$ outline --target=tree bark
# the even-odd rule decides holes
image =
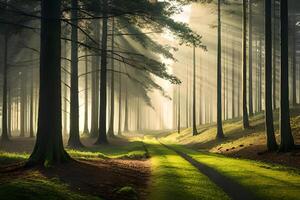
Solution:
[[[181,110],[180,112],[181,107],[180,102],[180,85],[178,85],[178,110],[177,115],[178,113],[177,120],[177,129],[178,135],[180,133],[181,129],[181,123],[180,125],[181,121],[181,116],[180,118],[181,114]]]
[[[2,108],[2,135],[1,140],[5,142],[5,141],[9,141],[8,131],[7,124],[7,71],[8,65],[7,61],[8,57],[8,41],[9,37],[7,31],[4,35],[4,56],[3,75],[3,87]]]
[[[129,131],[128,120],[128,81],[126,78],[125,85],[125,100],[124,107],[125,105],[124,112],[124,132],[128,132]]]
[[[30,94],[30,123],[29,127],[30,137],[32,138],[34,137],[33,120],[33,115],[34,115],[33,111],[34,101],[33,103],[34,97],[34,78],[33,80],[34,74],[34,66],[31,66],[31,77]],[[33,55],[31,58],[33,59]]]
[[[224,136],[222,124],[222,76],[221,55],[222,48],[221,39],[221,0],[218,0],[218,41],[217,52],[218,50],[217,57],[217,133],[216,138],[219,139],[224,138]]]
[[[114,37],[115,21],[113,17],[112,20],[112,28],[111,43],[112,47],[111,58],[111,106],[110,104],[111,108],[110,117],[109,128],[107,134],[110,137],[114,137],[114,116],[115,112],[114,99],[115,101],[114,96],[115,89],[114,84]]]
[[[72,9],[71,14],[71,37],[72,41],[71,42],[71,85],[70,92],[71,90],[70,101],[70,131],[69,135],[68,146],[72,148],[79,148],[83,146],[80,140],[79,127],[79,100],[78,91],[79,93],[78,86],[78,43],[77,45],[78,37],[78,0],[71,0],[71,5]]]
[[[193,122],[192,127],[192,132],[194,136],[197,135],[196,118],[196,55],[195,44],[193,47],[193,109],[192,107],[193,111],[192,116],[193,119],[192,124]]]
[[[249,115],[252,116],[253,116],[253,98],[252,81],[252,62],[252,53],[253,55],[252,48],[252,0],[248,0],[249,12],[248,21],[249,19],[249,25],[248,23],[249,29],[249,86],[248,84],[249,90]]]
[[[102,30],[102,34],[101,47],[102,45],[101,52],[101,65],[100,76],[101,80],[100,81],[100,103],[99,116],[100,114],[99,121],[99,130],[98,137],[96,143],[97,144],[106,144],[108,143],[106,135],[106,126],[107,118],[106,120],[107,102],[107,38],[108,32],[107,28],[108,24],[108,18],[107,14],[108,2],[107,0],[104,0],[103,5],[103,19]]]
[[[267,147],[269,151],[273,151],[277,150],[277,145],[275,136],[274,131],[273,119],[272,102],[272,12],[272,0],[265,0],[265,122],[267,141]]]
[[[119,72],[120,70],[119,77],[119,111],[118,115],[119,113],[118,119],[119,117],[118,124],[118,135],[121,136],[122,134],[121,119],[122,121],[122,78],[121,71],[122,73],[121,64],[120,62],[119,65],[120,63],[119,68]]]
[[[243,88],[242,92],[243,98],[243,120],[243,128],[245,129],[249,128],[249,121],[247,105],[247,34],[246,25],[247,25],[246,21],[247,17],[246,8],[246,0],[243,0],[243,46],[242,44],[243,52],[243,73],[242,77],[243,85],[242,83]]]
[[[61,43],[60,39],[61,35],[61,26],[60,22],[61,14],[61,0],[41,0],[41,16],[40,61],[40,81],[38,125],[36,144],[27,164],[29,166],[38,164],[47,165],[62,163],[70,159],[70,158],[64,149],[62,139],[61,100]]]
[[[290,122],[289,103],[289,75],[288,71],[289,65],[288,50],[289,47],[288,42],[288,36],[289,32],[288,25],[288,0],[280,0],[281,10],[281,14],[280,18],[281,24],[281,60],[280,89],[280,127],[281,141],[279,151],[284,152],[291,151],[294,147],[294,142],[291,130]]]
[[[85,94],[84,99],[85,97],[84,106],[84,128],[83,132],[85,135],[89,135],[88,120],[88,55],[87,57],[88,53],[88,49],[86,47],[85,49],[85,74],[86,72],[85,79]]]

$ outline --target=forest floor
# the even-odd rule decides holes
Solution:
[[[223,123],[223,128],[226,138],[222,140],[215,140],[216,130],[215,124],[205,125],[198,127],[198,135],[192,136],[192,128],[182,129],[180,134],[171,131],[160,134],[158,137],[162,140],[172,143],[181,144],[196,150],[207,151],[214,153],[219,153],[230,157],[250,159],[283,165],[293,167],[300,168],[300,149],[297,149],[289,153],[279,153],[275,152],[271,153],[266,151],[266,139],[264,121],[264,113],[260,113],[250,118],[250,122],[251,128],[243,131],[241,119],[228,120]],[[299,146],[300,144],[300,108],[292,109],[291,114],[291,123],[292,131],[294,136],[295,144]],[[279,129],[278,112],[274,112],[274,122],[276,138],[279,145],[280,140]]]
[[[144,199],[147,195],[147,191],[150,175],[150,163],[147,159],[147,153],[142,142],[136,141],[128,141],[124,139],[114,139],[110,140],[110,145],[98,147],[93,145],[93,140],[87,138],[82,140],[86,147],[78,150],[74,150],[66,149],[75,160],[63,165],[49,168],[39,168],[11,170],[17,167],[29,157],[29,153],[32,151],[34,140],[27,138],[15,138],[12,142],[0,145],[0,196],[10,197],[8,199],[108,199]]]

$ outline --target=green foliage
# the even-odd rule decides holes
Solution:
[[[289,200],[295,200],[299,198],[300,194],[300,173],[299,169],[294,169],[278,165],[268,164],[251,160],[229,158],[221,155],[208,153],[199,152],[186,148],[182,146],[172,145],[177,149],[191,156],[196,160],[209,166],[215,169],[226,176],[230,177],[230,178],[244,186],[254,193],[262,199],[269,199],[278,200],[282,199]]]
[[[7,165],[13,163],[27,160],[29,156],[29,154],[23,153],[12,153],[0,151],[0,165]]]
[[[101,199],[96,197],[85,195],[79,194],[70,190],[68,185],[62,183],[57,179],[46,179],[38,177],[34,177],[30,178],[23,178],[15,179],[12,181],[4,183],[0,185],[0,196],[10,200],[28,199],[33,200],[87,200],[85,199],[94,200],[99,200]]]
[[[123,187],[116,191],[116,194],[117,198],[120,197],[123,199],[133,200],[137,200],[138,198],[137,193],[134,188],[133,188],[129,186],[124,186],[126,187]]]
[[[163,200],[168,199],[177,200],[188,199],[217,200],[221,199],[225,200],[230,198],[226,194],[213,183],[205,176],[201,174],[198,170],[174,152],[164,147],[157,142],[153,140],[145,140],[148,149],[151,156],[152,170],[152,179],[150,189],[151,189],[150,198],[148,199]]]

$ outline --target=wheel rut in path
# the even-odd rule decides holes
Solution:
[[[213,182],[225,192],[231,199],[236,200],[259,200],[259,198],[242,186],[229,178],[223,175],[216,170],[194,159],[190,156],[174,148],[164,144],[160,142],[162,145],[171,150],[174,151],[183,158],[195,167],[203,174],[205,175]]]

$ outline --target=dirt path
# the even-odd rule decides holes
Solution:
[[[175,149],[168,145],[161,143],[162,145],[171,150],[174,151],[183,158],[195,167],[203,174],[205,175],[213,182],[225,192],[231,199],[236,200],[257,200],[258,198],[256,197],[250,192],[245,188],[239,184],[233,181],[227,177],[223,175],[214,169],[208,166],[197,161],[188,155],[176,149]]]

